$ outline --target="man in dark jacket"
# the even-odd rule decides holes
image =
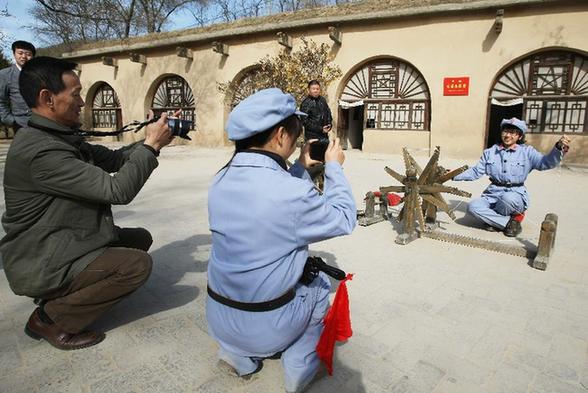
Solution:
[[[12,48],[15,64],[0,71],[0,119],[7,127],[12,127],[15,133],[19,129],[27,125],[27,122],[31,114],[31,110],[24,100],[20,93],[18,80],[22,67],[35,56],[36,50],[34,46],[30,43],[25,41],[16,41],[12,44]]]
[[[308,96],[301,102],[300,110],[308,115],[302,119],[304,127],[305,136],[305,140],[314,139],[328,138],[328,134],[332,127],[332,115],[325,98],[321,96],[321,88],[320,83],[316,80],[311,80],[308,84]]]
[[[74,70],[76,63],[47,57],[38,57],[28,62],[21,71],[19,82],[23,98],[32,109],[30,122],[16,134],[7,155],[4,176],[4,187],[6,207],[2,222],[6,235],[0,242],[4,271],[14,293],[36,298],[40,306],[31,314],[24,331],[34,339],[44,339],[57,348],[67,350],[82,348],[97,344],[105,338],[104,333],[84,330],[96,319],[118,301],[142,285],[150,274],[152,263],[150,256],[146,253],[152,242],[149,232],[141,228],[118,228],[113,224],[111,204],[126,204],[132,201],[157,166],[159,150],[173,140],[165,115],[158,121],[147,126],[145,140],[115,151],[88,143],[74,133],[80,126],[80,110],[85,105],[80,95],[82,87]]]

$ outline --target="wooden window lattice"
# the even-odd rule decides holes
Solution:
[[[341,99],[350,102],[362,100],[365,102],[365,117],[367,126],[381,129],[416,130],[429,130],[429,113],[430,103],[429,92],[425,81],[421,74],[413,67],[406,63],[396,60],[384,61],[379,61],[368,64],[355,73],[347,82],[342,93]]]
[[[397,82],[398,72],[396,64],[388,65],[387,63],[382,65],[375,65],[370,68],[370,81],[369,85],[370,89],[370,97],[375,98],[393,98],[397,96]]]
[[[174,112],[181,108],[180,118],[192,121],[192,128],[194,130],[196,117],[195,112],[195,100],[191,89],[185,80],[178,76],[171,76],[162,80],[155,93],[152,104],[152,109],[156,115],[160,115],[164,112],[172,116]]]
[[[374,128],[381,129],[412,130],[425,130],[425,124],[426,108],[427,102],[408,102],[376,103],[367,103],[366,110],[367,119],[374,119]]]
[[[110,85],[103,83],[97,90],[92,103],[92,122],[93,128],[101,128],[116,129],[121,127],[121,114],[120,103],[116,94],[116,93]]]
[[[501,99],[523,98],[524,108],[523,113],[524,119],[528,124],[530,132],[551,133],[588,133],[588,118],[587,114],[588,96],[588,59],[584,56],[570,52],[558,51],[552,51],[534,55],[522,60],[508,68],[497,80],[492,90],[491,97]]]
[[[569,94],[569,74],[571,73],[572,63],[571,54],[564,53],[562,54],[558,53],[553,55],[538,56],[532,59],[531,63],[530,80],[530,89],[529,94],[533,96],[552,95],[565,95]]]
[[[554,100],[550,99],[532,100],[525,101],[524,111],[530,132],[539,132],[537,129],[540,128],[540,132],[550,133],[583,133],[586,121],[588,100],[579,100],[571,98],[570,99]]]

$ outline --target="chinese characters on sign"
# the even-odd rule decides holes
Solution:
[[[443,81],[444,86],[443,89],[443,96],[460,96],[469,95],[469,77],[446,77]]]

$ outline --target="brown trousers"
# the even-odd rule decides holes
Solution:
[[[92,262],[65,287],[47,297],[44,309],[49,317],[66,332],[74,334],[82,331],[115,304],[144,284],[150,275],[152,264],[151,257],[146,252],[153,242],[150,233],[142,228],[119,228],[119,241],[110,245],[105,252]]]

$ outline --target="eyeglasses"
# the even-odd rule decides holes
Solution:
[[[502,129],[501,132],[507,134],[516,134],[520,133],[520,131],[516,129]]]

